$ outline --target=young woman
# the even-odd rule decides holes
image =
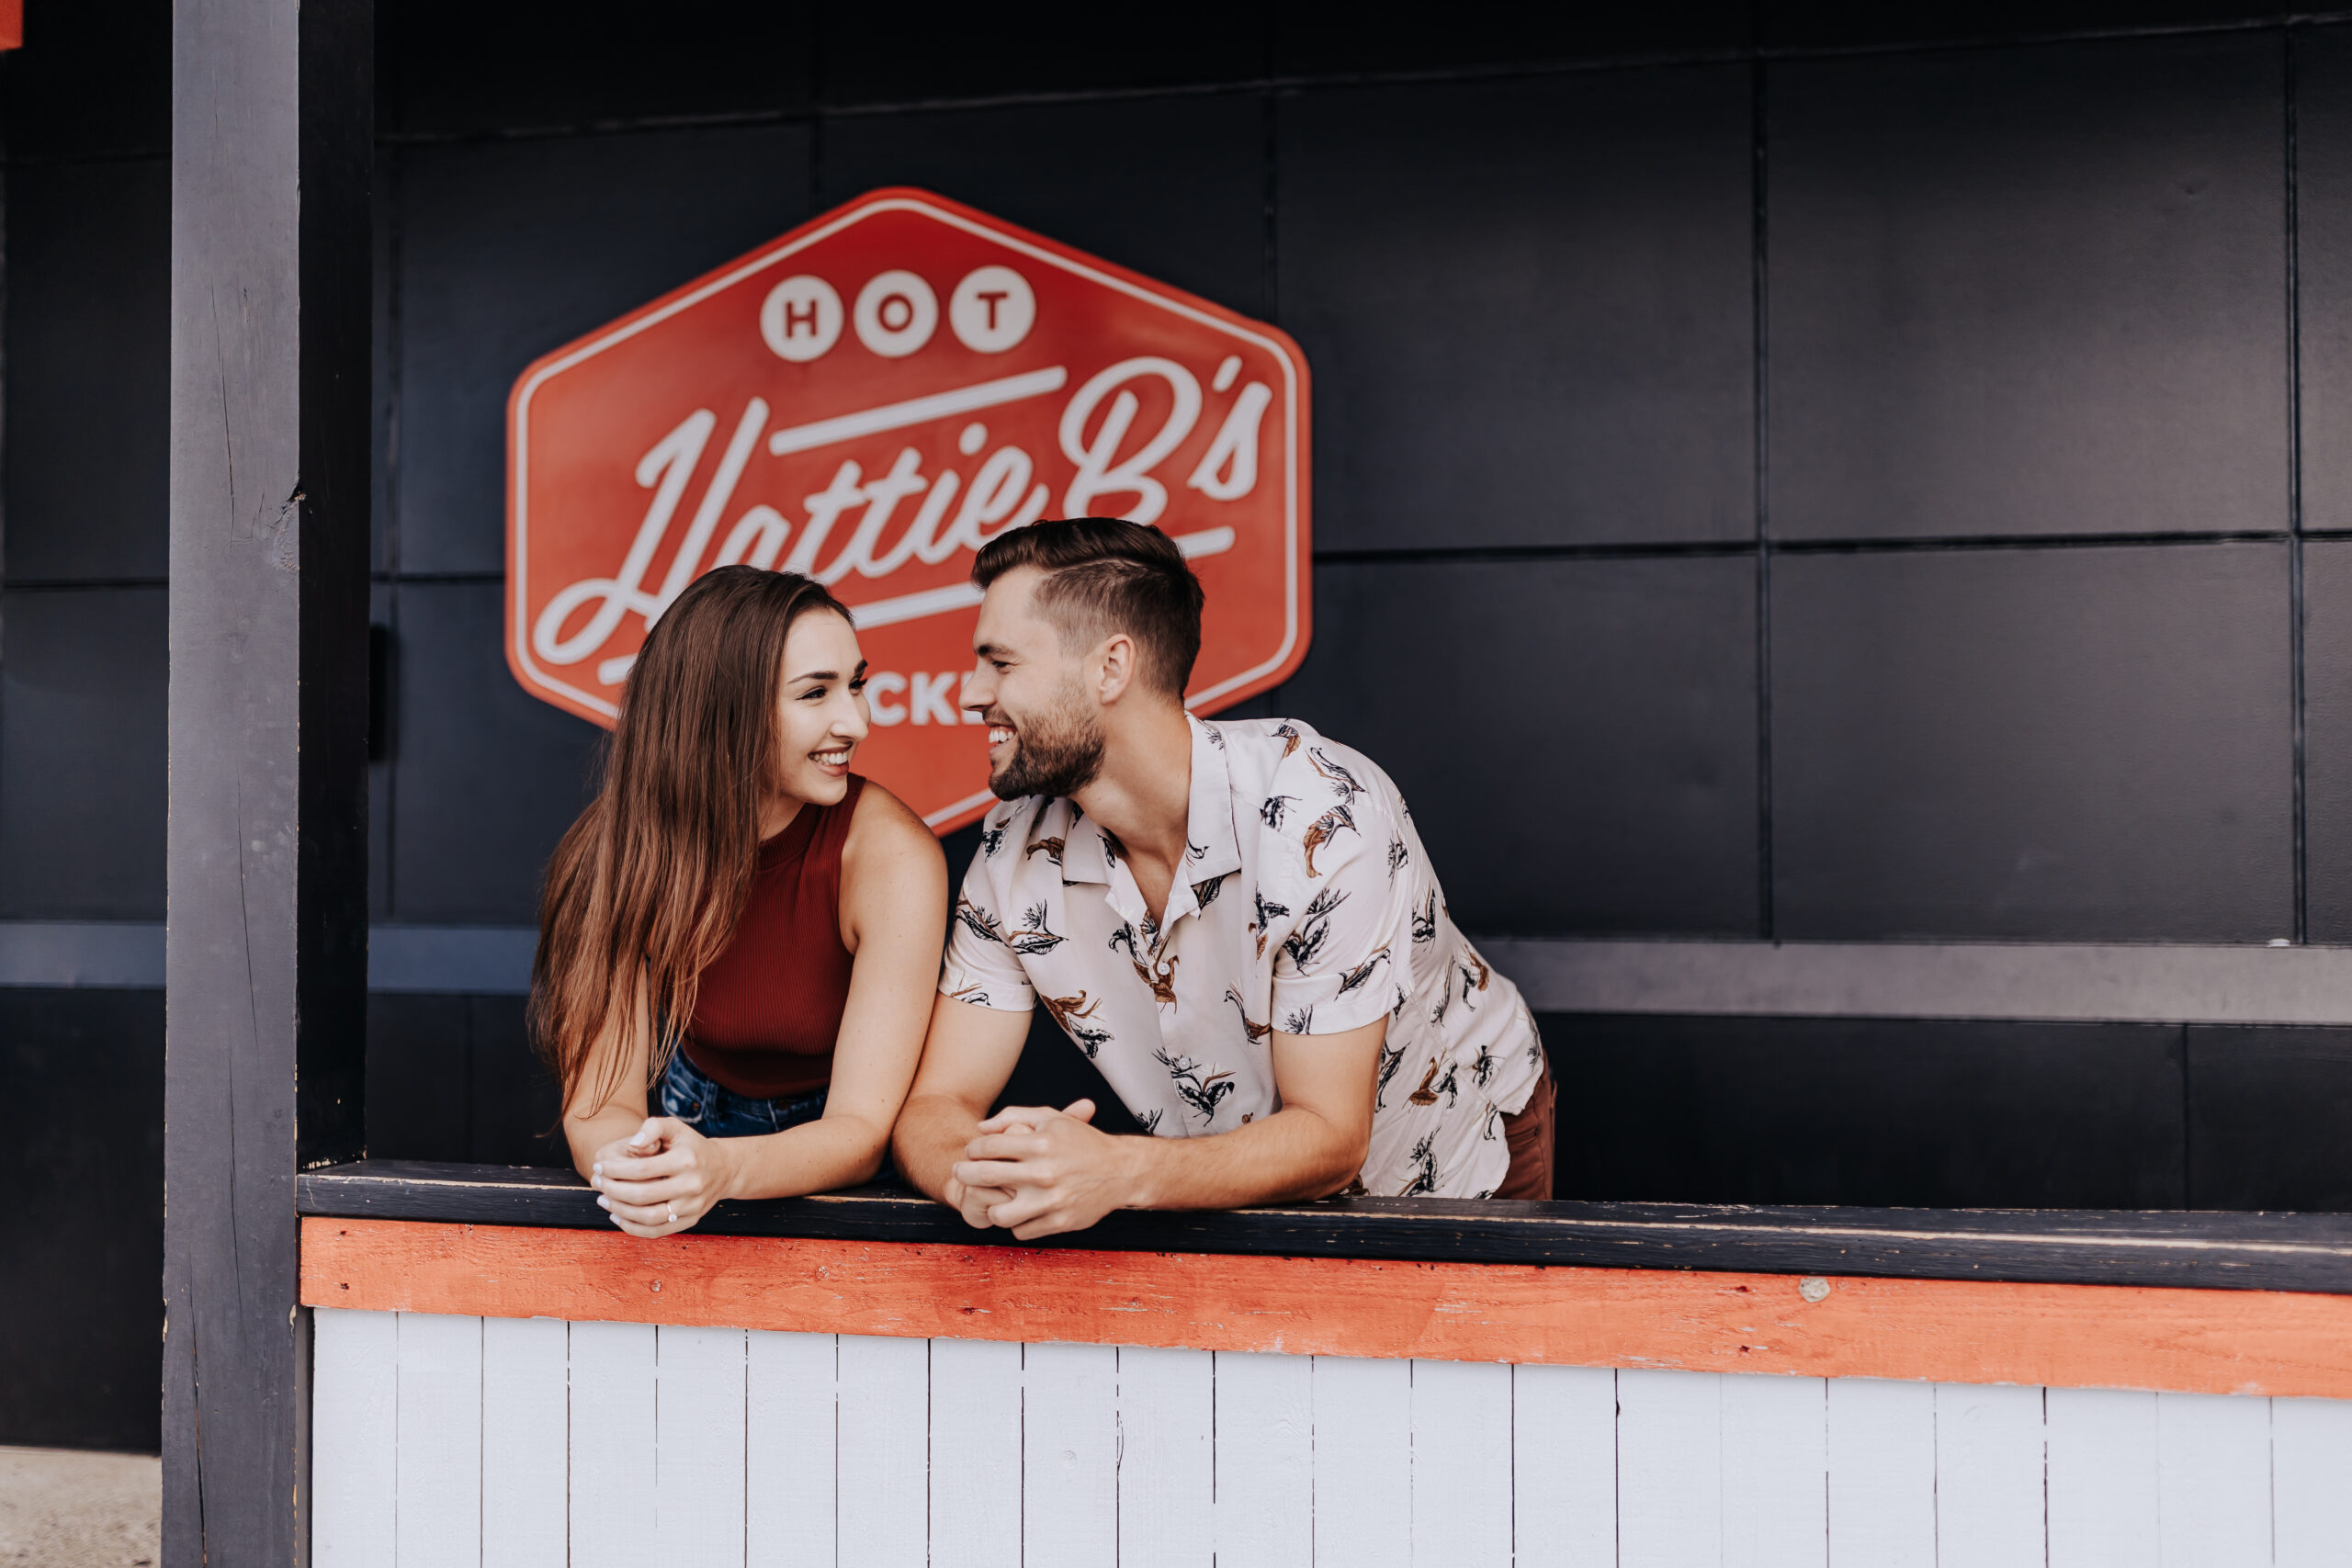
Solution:
[[[533,1037],[562,1087],[563,1126],[575,1163],[621,1230],[644,1238],[686,1230],[723,1199],[793,1195],[852,1185],[876,1176],[920,1055],[937,977],[946,911],[945,865],[935,838],[904,804],[849,771],[869,727],[863,661],[847,611],[820,584],[797,575],[733,565],[702,576],[659,618],[630,671],[599,795],[564,837],[547,872],[532,995]]]

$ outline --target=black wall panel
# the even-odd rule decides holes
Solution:
[[[1754,564],[1745,558],[1323,565],[1317,570],[1315,650],[1274,704],[1373,757],[1403,789],[1458,921],[1474,931],[1755,934],[1757,915]]]
[[[571,1163],[558,1128],[557,1091],[529,1050],[522,998],[379,992],[370,997],[368,1022],[368,1149],[370,1157],[563,1166]]]
[[[409,583],[401,585],[396,638],[390,909],[400,920],[537,924],[539,872],[561,834],[590,797],[594,756],[605,731],[526,694],[503,664],[501,636],[502,587],[496,583]]]
[[[5,659],[0,659],[0,919],[159,920],[164,913],[166,594],[160,587],[19,591],[0,595],[0,626],[5,626]]]
[[[6,154],[11,161],[165,154],[170,146],[170,0],[54,0],[29,5],[22,49],[0,56],[0,117]]]
[[[1104,6],[1083,0],[1033,0],[1020,6],[990,8],[922,0],[903,6],[829,6],[815,26],[821,30],[820,95],[828,105],[918,104],[936,100],[1070,92],[1096,93],[1226,82],[1260,75],[1266,65],[1266,6],[1243,0],[1210,0],[1181,13]]]
[[[400,169],[398,519],[394,558],[404,573],[503,572],[504,405],[514,380],[531,360],[788,229],[809,215],[811,131],[803,125],[635,133],[420,147],[404,153]]]
[[[821,206],[831,207],[883,185],[910,185],[929,188],[1250,314],[1271,311],[1264,180],[1265,107],[1257,94],[1227,93],[1177,97],[1016,106],[985,109],[847,117],[826,124],[820,157]]]
[[[2352,539],[2307,540],[2303,547],[2303,648],[2305,714],[2305,853],[2309,939],[2318,942],[2352,943]]]
[[[1457,0],[1440,11],[1416,6],[1336,6],[1324,0],[1282,0],[1271,7],[1274,70],[1281,76],[1348,74],[1505,66],[1537,61],[1587,62],[1611,57],[1670,55],[1737,50],[1754,42],[1758,6],[1736,0],[1671,0],[1638,6],[1532,6],[1509,0]]]
[[[2284,17],[2285,10],[2236,0],[1915,0],[1901,6],[1865,3],[1861,0],[1781,0],[1759,6],[1758,41],[1771,49],[1828,49],[1957,40],[2000,40],[2038,34],[2045,36],[2132,29],[2188,28]]]
[[[0,1090],[5,1090],[12,1128],[0,1151],[0,1175],[11,1198],[0,1209],[0,1443],[155,1451],[160,1442],[162,1294],[164,999],[161,991],[0,989]]]
[[[2184,1203],[2183,1030],[2172,1025],[1547,1015],[1538,1020],[1558,1081],[1556,1195],[1562,1199],[1917,1206],[2181,1207]]]
[[[2193,1026],[2188,1032],[2189,1206],[2203,1209],[2263,1209],[2352,1213],[2352,1143],[2344,1131],[2352,1124],[2352,1029]]]
[[[1315,374],[1316,538],[1325,550],[1747,538],[1754,533],[1753,197],[1748,70],[1710,67],[1299,93],[1278,100],[1280,319],[1303,343]]]
[[[2309,529],[2352,529],[2352,28],[2330,27],[2297,30],[2292,49],[2296,107],[2297,267],[2301,522]]]
[[[166,570],[169,177],[162,159],[12,166],[6,179],[6,559],[8,581],[160,579]]]
[[[379,130],[411,136],[446,136],[492,130],[583,129],[649,118],[692,118],[801,110],[810,103],[821,22],[817,7],[777,5],[766,0],[667,0],[655,11],[633,0],[503,0],[490,6],[465,0],[376,0]]]
[[[1772,535],[1790,538],[2280,529],[2288,517],[2283,43],[2278,33],[2207,35],[1774,64],[1768,74]]]
[[[2280,544],[1784,556],[1772,562],[1774,842],[1779,935],[1788,939],[2267,940],[2293,934],[2288,548]]]

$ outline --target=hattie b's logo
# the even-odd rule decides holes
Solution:
[[[510,398],[506,653],[513,673],[533,695],[607,725],[644,632],[697,574],[741,561],[815,575],[854,608],[870,669],[874,732],[856,763],[944,830],[975,817],[987,804],[985,750],[958,705],[979,593],[967,582],[972,555],[987,539],[1046,516],[1114,515],[1157,525],[1178,541],[1201,576],[1209,600],[1189,705],[1208,713],[1274,684],[1295,669],[1308,642],[1307,378],[1303,357],[1285,333],[927,193],[884,189],[842,208],[541,359],[522,375]]]

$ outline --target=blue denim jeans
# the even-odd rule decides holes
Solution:
[[[659,1113],[685,1122],[704,1136],[716,1138],[769,1134],[815,1120],[822,1115],[828,1097],[826,1089],[795,1099],[758,1099],[733,1093],[702,1072],[680,1050],[673,1053],[658,1089]]]

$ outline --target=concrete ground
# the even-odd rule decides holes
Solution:
[[[160,1461],[155,1456],[0,1447],[0,1568],[137,1568],[156,1563],[160,1556]]]

